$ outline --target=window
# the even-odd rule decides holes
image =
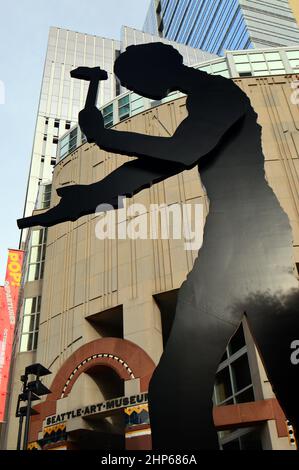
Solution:
[[[227,399],[227,398],[232,396],[233,395],[231,379],[229,370],[228,366],[223,369],[217,373],[216,377],[215,388],[216,403],[224,403]],[[232,402],[230,399],[230,403]]]
[[[269,62],[268,67],[269,65],[270,70],[283,70],[283,65],[282,61],[273,61]]]
[[[29,261],[27,271],[27,282],[42,279],[43,275],[45,254],[46,247],[47,229],[38,229],[31,232],[30,246],[29,255]]]
[[[122,98],[118,101],[119,119],[121,121],[125,119],[130,116],[130,108],[129,95],[126,95],[126,96]]]
[[[280,54],[277,52],[274,52],[270,53],[265,53],[266,60],[269,61],[274,61],[281,60]]]
[[[288,59],[299,59],[299,50],[294,50],[296,51],[288,51],[286,52]]]
[[[228,346],[220,364],[216,376],[214,391],[214,401],[215,405],[227,405],[254,401],[253,387],[247,353],[247,349],[242,325],[241,325],[231,340]]]
[[[232,355],[237,352],[245,346],[247,346],[246,345],[243,328],[241,327],[240,327],[230,341],[229,345],[228,346],[229,354]],[[227,353],[226,356],[227,357],[228,357]]]
[[[293,69],[298,68],[299,68],[299,59],[292,59],[291,61],[290,59],[290,64]]]
[[[107,128],[112,126],[113,124],[113,104],[110,104],[102,110],[103,117],[104,121],[104,126],[107,127]]]
[[[224,438],[220,441],[222,450],[255,450],[262,450],[261,431],[261,426],[258,427],[233,430],[232,432],[227,432],[225,436],[224,432]]]
[[[299,50],[295,51],[287,51],[287,56],[290,62],[290,66],[294,69],[295,69],[299,68]]]
[[[236,64],[236,68],[239,73],[250,72],[251,72],[251,68],[249,63],[244,63],[246,64]]]
[[[234,55],[234,60],[236,64],[248,63],[248,58],[247,54],[245,55],[238,54]]]
[[[71,131],[69,135],[69,153],[76,149],[77,145],[78,129],[77,127]]]
[[[261,53],[250,53],[249,56],[251,62],[261,62],[259,61],[263,62],[265,59],[264,60],[264,55]]]
[[[259,62],[255,63],[252,63],[252,67],[253,71],[263,71],[267,73],[268,67],[267,69],[267,64],[264,62]]]
[[[60,158],[62,158],[66,155],[68,154],[69,150],[69,134],[66,135],[66,136],[61,139],[60,146]]]
[[[52,185],[50,184],[45,186],[44,185],[44,190],[42,196],[42,204],[41,208],[44,209],[49,208],[50,206],[51,195],[51,191]],[[52,165],[52,161],[51,159],[51,163]],[[55,165],[55,161],[54,159],[54,163]]]
[[[131,96],[131,114],[134,115],[144,110],[144,100],[141,96],[134,93],[132,93]]]
[[[248,72],[240,72],[239,75],[241,77],[248,77],[252,76],[252,72],[250,71],[246,71]]]
[[[53,137],[53,144],[58,144],[58,137]]]
[[[44,134],[43,138],[43,142],[44,140],[46,143],[47,139],[47,134]]]
[[[40,315],[41,297],[26,298],[24,302],[23,319],[22,331],[20,349],[21,352],[30,351],[35,350],[37,346],[38,335]]]
[[[247,350],[244,333],[243,326],[241,325],[231,340],[221,360],[216,376],[213,401],[215,405],[229,405],[254,401],[254,395],[252,382],[248,359]],[[217,432],[221,449],[226,450],[245,450],[262,449],[260,435],[260,428],[248,428],[244,429],[229,429]]]
[[[71,128],[71,122],[70,121],[66,121],[65,125],[65,129],[68,130]]]
[[[228,69],[227,68],[226,62],[223,61],[215,64],[212,64],[212,70],[214,74],[220,73],[221,72]]]
[[[59,122],[60,124],[59,120],[55,119],[54,123],[54,127],[57,128],[59,128]]]
[[[249,366],[248,361],[247,354],[245,354],[240,357],[234,361],[232,362],[231,367],[233,378],[233,383],[235,391],[238,392],[246,388],[251,385],[251,378]]]

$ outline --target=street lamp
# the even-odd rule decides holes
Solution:
[[[40,381],[40,377],[51,374],[50,371],[39,363],[36,363],[25,367],[25,374],[20,377],[23,384],[23,389],[21,394],[19,394],[17,404],[16,415],[19,419],[19,425],[17,445],[17,450],[21,450],[21,443],[23,423],[24,417],[26,417],[23,445],[23,450],[26,450],[28,445],[28,436],[29,432],[30,416],[38,414],[31,406],[32,401],[39,400],[41,396],[51,393],[51,391]],[[28,382],[29,375],[35,375],[36,379],[32,381]],[[27,406],[20,406],[21,402],[27,402]]]

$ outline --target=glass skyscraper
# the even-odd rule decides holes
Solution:
[[[226,50],[290,46],[299,43],[299,29],[288,0],[229,0],[151,0],[144,26],[144,31],[159,35],[168,39],[220,55]]]

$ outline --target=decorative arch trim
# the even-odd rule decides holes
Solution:
[[[96,354],[85,359],[74,369],[66,382],[62,392],[61,398],[65,397],[69,394],[72,387],[78,377],[82,372],[87,372],[91,368],[97,365],[102,365],[110,367],[115,370],[120,377],[125,380],[132,379],[136,378],[128,364],[116,355],[104,353],[99,353],[101,354]],[[122,366],[118,367],[119,363]]]
[[[155,368],[155,363],[144,350],[134,343],[128,340],[117,338],[102,338],[90,342],[83,345],[68,358],[56,374],[50,387],[52,393],[48,395],[46,400],[35,407],[39,414],[32,416],[30,428],[30,441],[38,440],[38,434],[42,429],[43,422],[46,417],[56,413],[56,404],[58,400],[65,397],[70,393],[73,386],[81,374],[98,365],[102,365],[112,368],[122,379],[127,380],[138,378],[140,379],[140,384],[141,392],[147,391],[150,379]]]

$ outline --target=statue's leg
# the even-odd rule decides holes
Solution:
[[[149,390],[150,422],[151,421],[153,449],[166,450],[219,449],[217,435],[213,420],[212,409],[213,405],[212,398],[216,372],[228,342],[239,326],[242,314],[235,322],[227,321],[224,316],[225,306],[218,316],[212,305],[215,299],[214,307],[218,304],[217,287],[209,292],[199,286],[196,296],[194,295],[195,283],[197,274],[195,269],[195,275],[189,274],[188,279],[181,287],[179,295],[174,323],[165,350],[151,380]]]
[[[246,311],[249,326],[265,367],[267,375],[276,396],[288,419],[294,427],[297,439],[299,438],[299,412],[297,387],[299,375],[299,289],[293,289],[287,294],[280,293],[276,296],[272,296],[268,294],[256,294],[251,300]]]

